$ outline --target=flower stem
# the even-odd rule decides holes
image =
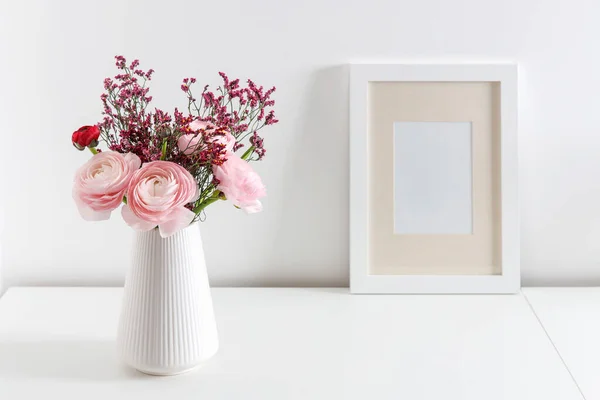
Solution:
[[[223,193],[218,190],[215,190],[210,197],[209,197],[192,210],[196,214],[198,214],[203,210],[209,205],[219,200],[225,200],[225,197]]]
[[[88,148],[92,153],[93,154],[95,155],[99,153],[98,152],[94,147],[88,147]]]
[[[212,197],[206,200],[198,206],[192,210],[196,214],[200,213],[204,208],[220,199],[218,198],[212,198]]]

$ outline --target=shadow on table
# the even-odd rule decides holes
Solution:
[[[87,342],[79,341],[48,341],[46,342],[6,342],[0,343],[0,377],[20,377],[34,379],[80,380],[95,380],[93,381],[143,379],[147,376],[123,365],[117,358],[114,342],[93,341]]]

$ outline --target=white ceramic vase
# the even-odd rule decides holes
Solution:
[[[124,362],[143,373],[155,375],[174,375],[194,369],[216,353],[218,349],[218,337],[200,232],[199,224],[194,224],[167,238],[161,238],[157,229],[146,232],[135,232],[131,267],[127,274],[117,340],[117,347]]]

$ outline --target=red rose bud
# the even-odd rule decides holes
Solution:
[[[98,145],[98,139],[100,135],[100,130],[98,126],[94,125],[95,126],[83,126],[76,131],[72,135],[72,143],[78,150],[82,150],[86,147],[94,147]]]

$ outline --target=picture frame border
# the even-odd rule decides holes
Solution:
[[[518,65],[513,63],[475,64],[458,64],[350,64],[349,100],[349,151],[350,169],[349,173],[350,289],[351,293],[432,294],[517,293],[520,288],[520,249],[518,183],[518,105],[517,101]],[[502,228],[501,239],[502,273],[497,275],[374,275],[369,273],[368,231],[369,221],[368,176],[368,87],[369,82],[500,82],[501,224]]]

